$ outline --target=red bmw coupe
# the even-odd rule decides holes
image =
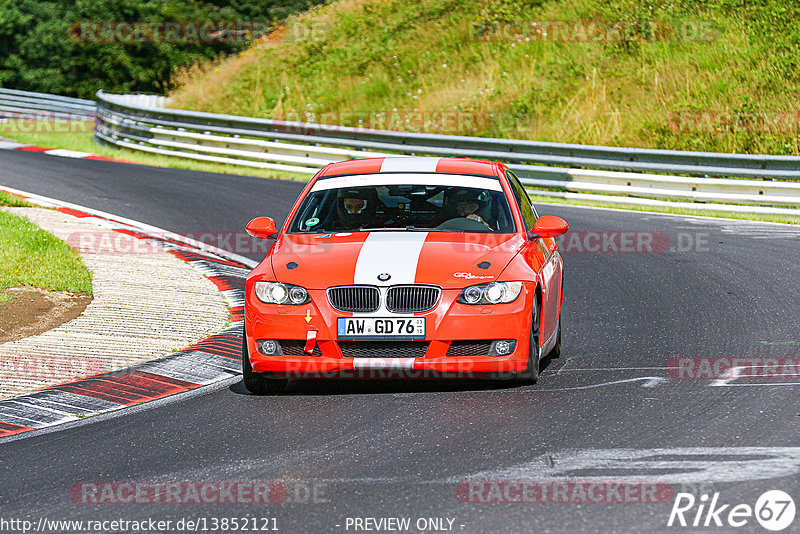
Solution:
[[[293,377],[483,377],[521,379],[533,384],[538,378],[540,358],[560,355],[563,266],[554,238],[568,232],[568,224],[559,217],[538,215],[518,178],[502,163],[452,158],[396,157],[337,162],[326,166],[307,184],[279,232],[271,218],[258,217],[246,226],[251,236],[277,239],[263,261],[246,277],[243,373],[245,387],[256,393],[280,392]]]

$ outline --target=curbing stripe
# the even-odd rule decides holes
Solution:
[[[221,292],[226,301],[227,301],[230,308],[237,307],[244,307],[244,294],[242,289],[231,289],[229,290],[225,290]]]
[[[79,218],[89,218],[93,216],[90,214],[78,211],[74,209],[66,207],[56,208],[56,211]]]
[[[176,256],[187,261],[196,269],[201,272],[210,276],[227,276],[244,280],[249,271],[247,268],[244,268],[239,265],[227,264],[220,262],[213,262],[206,259],[187,259],[187,255],[180,251],[174,251]]]
[[[220,276],[210,276],[209,278],[221,291],[232,290],[244,291],[244,279],[226,275],[222,275]],[[233,306],[235,309],[237,306]]]
[[[237,322],[244,321],[244,306],[240,307],[235,307],[231,309],[231,322]]]
[[[13,406],[8,409],[0,409],[0,423],[6,423],[34,428],[42,427],[47,425],[45,421],[39,421],[26,418],[22,416],[27,412],[24,410],[16,410]]]
[[[63,391],[42,390],[25,396],[14,399],[12,401],[22,401],[39,406],[48,408],[66,413],[75,414],[82,414],[87,412],[94,412],[107,410],[116,407],[118,404],[95,398]]]
[[[34,428],[26,426],[8,423],[0,422],[0,437],[4,437],[32,430]]]
[[[30,152],[37,152],[53,156],[62,157],[66,157],[74,159],[87,159],[99,161],[106,161],[133,164],[139,164],[136,162],[89,153],[64,149],[54,149],[33,145],[28,145],[11,141],[2,140],[0,143],[0,150],[16,150]]]
[[[73,419],[74,416],[36,405],[22,402],[8,401],[2,411],[15,417],[24,418],[33,422],[38,422],[43,421],[46,423],[51,424]]]
[[[82,207],[14,190],[9,192],[36,201],[40,199],[55,207],[62,213],[81,218],[94,217],[114,231],[127,234],[143,240],[155,240],[169,253],[185,261],[212,281],[231,305],[231,320],[233,325],[181,351],[123,369],[77,380],[28,394],[0,401],[0,438],[15,435],[80,419],[86,417],[116,410],[194,389],[228,379],[241,373],[241,359],[244,280],[252,266],[250,261],[239,262],[237,256],[218,249],[210,248],[156,228],[94,210],[82,211]]]
[[[124,383],[119,382],[112,380],[105,380],[102,378],[92,378],[76,383],[61,386],[59,389],[75,392],[97,398],[108,400],[124,406],[136,403],[137,401],[155,398],[157,396],[151,396],[144,392],[140,393],[130,388],[125,387]]]
[[[50,149],[43,153],[50,155],[72,158],[77,159],[84,159],[94,154],[90,153],[65,149]]]
[[[193,383],[197,386],[210,384],[230,377],[239,373],[238,364],[236,370],[225,367],[225,361],[230,361],[229,358],[198,350],[179,353],[170,358],[153,361],[143,365],[143,370],[159,375]]]
[[[206,340],[197,344],[191,350],[207,352],[211,353],[215,355],[231,359],[239,360],[242,353],[242,342],[241,338],[237,338],[235,341],[228,339],[222,339]]]
[[[27,146],[22,143],[19,143],[11,141],[0,140],[0,150],[8,150],[17,149],[24,146]]]

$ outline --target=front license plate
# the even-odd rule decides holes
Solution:
[[[425,317],[399,318],[374,318],[344,317],[338,319],[338,339],[375,338],[387,338],[385,337],[420,339],[425,337]]]

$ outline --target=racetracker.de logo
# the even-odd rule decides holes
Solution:
[[[635,503],[645,504],[670,502],[674,495],[672,485],[660,482],[556,481],[510,480],[500,481],[463,481],[456,487],[456,497],[463,502],[475,504],[615,504]]]
[[[628,232],[608,231],[578,231],[569,232],[562,236],[555,238],[561,252],[578,253],[662,253],[670,250],[670,238],[666,233],[654,231],[632,231]]]
[[[4,133],[9,135],[18,134],[44,133],[51,134],[82,134],[93,133],[95,128],[95,122],[93,114],[87,113],[61,113],[42,111],[21,112],[0,112],[0,122],[3,126]]]
[[[185,482],[77,482],[68,489],[71,502],[79,504],[257,504],[261,505],[282,503],[287,500],[287,485],[278,482],[222,481],[189,481]]]
[[[748,378],[797,380],[800,376],[800,357],[674,357],[668,360],[666,367],[668,377],[676,379],[717,380]]]
[[[152,254],[172,250],[181,243],[174,239],[186,240],[204,246],[208,246],[241,254],[261,254],[266,255],[273,241],[251,237],[247,233],[222,232],[199,232],[182,235],[163,233],[155,233],[145,236],[125,231],[82,231],[70,234],[67,238],[67,244],[79,252],[87,254]]]
[[[288,111],[281,117],[282,123],[277,127],[281,132],[311,135],[346,130],[387,130],[420,133],[449,133],[453,134],[482,131],[491,123],[500,118],[500,114],[490,114],[478,111],[441,110],[429,109],[392,109],[361,111],[322,112],[308,111],[299,112]],[[417,98],[421,93],[414,94],[408,94]]]
[[[148,21],[87,21],[74,22],[69,29],[69,37],[73,42],[101,44],[118,43],[136,44],[153,43],[175,43],[179,44],[202,43],[209,44],[240,43],[263,38],[276,31],[278,27],[267,21],[166,21],[162,22]]]
[[[63,382],[77,379],[102,373],[106,371],[105,365],[100,359],[91,357],[73,358],[48,355],[49,356],[18,356],[14,358],[6,358],[0,359],[0,380],[4,383],[12,382],[16,380],[40,380],[56,378]]]
[[[679,23],[669,23],[643,19],[629,20],[576,19],[568,20],[522,20],[518,19],[505,22],[487,22],[483,21],[470,23],[468,29],[470,40],[524,43],[542,41],[573,43],[594,43],[598,42],[613,43],[656,42],[707,42],[717,38],[721,33],[707,20],[686,20]]]

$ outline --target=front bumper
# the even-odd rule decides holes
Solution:
[[[426,318],[426,338],[404,343],[423,343],[428,346],[423,355],[404,357],[396,351],[378,356],[373,349],[367,357],[345,357],[337,335],[337,318],[354,315],[333,309],[329,304],[324,290],[310,290],[311,303],[298,306],[279,306],[261,302],[248,291],[245,313],[247,342],[253,372],[267,372],[276,376],[301,377],[355,377],[414,378],[444,376],[473,377],[479,378],[488,374],[521,372],[527,367],[528,347],[533,288],[526,285],[521,295],[513,302],[508,304],[471,306],[455,302],[461,290],[443,290],[438,305],[431,311],[413,315]],[[452,341],[488,340],[516,340],[514,352],[504,356],[491,356],[484,354],[447,356]],[[314,355],[298,354],[275,356],[269,356],[258,352],[256,340],[269,339],[282,341],[291,340],[305,343],[312,331],[316,337]],[[350,341],[348,354],[351,354],[358,341]],[[380,316],[390,317],[395,315],[388,312]]]

